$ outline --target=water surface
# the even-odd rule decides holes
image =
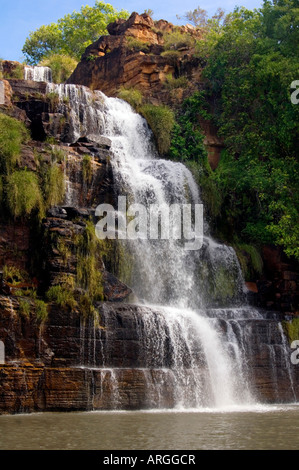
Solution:
[[[235,408],[230,411],[208,410],[189,412],[182,411],[108,412],[60,413],[45,413],[26,415],[0,416],[0,450],[220,450],[224,449],[239,450],[280,450],[285,449],[294,450],[299,448],[299,406],[294,405],[272,406],[258,406],[247,410]]]

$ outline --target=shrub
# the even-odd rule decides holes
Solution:
[[[15,119],[0,113],[0,172],[6,174],[10,172],[20,161],[20,153],[22,144],[26,142],[29,138],[29,133],[24,124],[21,122]]]
[[[165,50],[169,50],[172,49],[177,50],[183,48],[188,48],[192,47],[195,43],[195,41],[192,36],[186,33],[183,33],[179,31],[174,31],[170,33],[166,33],[164,36],[164,46]]]
[[[255,279],[256,275],[261,275],[263,268],[263,261],[259,251],[255,246],[243,243],[236,242],[232,244],[235,250],[241,266],[245,280],[250,280]]]
[[[165,87],[171,90],[173,89],[182,88],[187,88],[188,84],[188,80],[187,77],[183,76],[176,78],[169,74],[166,78]]]
[[[181,54],[179,51],[175,50],[166,50],[161,53],[161,56],[169,60],[172,64],[176,64],[177,62],[177,61],[181,55]]]
[[[98,255],[100,248],[100,244],[95,233],[95,228],[92,222],[88,220],[85,231],[79,238],[77,242],[77,255],[78,259],[77,266],[77,285],[81,288],[83,288],[92,300],[103,300],[103,293],[102,276],[98,259]]]
[[[59,95],[55,92],[48,92],[45,96],[47,102],[48,102],[50,106],[51,112],[55,112],[56,111],[59,104]],[[55,141],[54,143],[56,143],[56,138]]]
[[[92,163],[92,159],[90,155],[85,155],[83,156],[82,165],[82,169],[83,181],[86,183],[91,183],[92,179],[93,172]]]
[[[44,322],[47,318],[48,317],[48,313],[47,304],[42,300],[35,300],[35,311],[37,319],[40,323]]]
[[[53,164],[53,165],[49,167],[45,175],[44,182],[44,186],[45,204],[47,208],[56,205],[60,204],[64,200],[65,192],[65,183],[64,174],[61,168],[57,164]]]
[[[3,276],[5,281],[13,285],[17,285],[17,284],[25,281],[26,279],[26,273],[22,272],[19,268],[13,265],[4,265],[3,268]]]
[[[58,285],[54,286],[52,286],[47,292],[46,296],[49,301],[51,301],[56,302],[59,306],[64,307],[62,308],[68,307],[73,310],[77,305],[77,303],[71,290],[64,286]]]
[[[6,192],[6,196],[8,207],[12,216],[15,218],[23,216],[29,216],[33,210],[37,210],[39,215],[42,216],[44,211],[43,201],[38,179],[36,174],[30,171],[24,170],[20,170],[14,172],[7,177]]]
[[[169,150],[171,142],[171,133],[173,129],[175,122],[175,118],[174,114],[172,110],[166,106],[156,106],[148,104],[141,107],[140,111],[147,121],[154,134],[156,141],[159,153],[162,155],[166,154]]]
[[[149,45],[146,43],[142,41],[137,38],[133,37],[127,37],[126,40],[126,44],[128,49],[132,51],[138,52],[140,51],[144,52],[148,52],[149,48]]]
[[[290,345],[293,341],[298,340],[299,340],[299,318],[297,317],[298,318],[294,318],[290,321],[283,321],[282,324],[285,332],[288,338]]]
[[[3,78],[6,79],[17,79],[21,80],[24,79],[24,66],[21,64],[17,64],[15,65],[14,65],[10,72],[3,73]]]
[[[27,317],[29,317],[30,313],[30,304],[28,300],[21,299],[19,302],[19,313],[24,316]]]
[[[39,64],[41,66],[50,67],[52,71],[52,78],[53,82],[58,84],[66,81],[70,76],[75,69],[77,65],[77,60],[70,56],[66,54],[52,54],[49,56],[44,58]]]
[[[142,103],[143,99],[142,92],[139,90],[135,88],[129,88],[121,87],[118,93],[118,98],[123,99],[121,100],[127,101],[137,112]]]
[[[60,149],[58,146],[54,145],[55,146],[51,148],[51,159],[53,163],[58,162],[56,163],[61,163],[65,161],[66,154],[65,154],[64,150]],[[52,145],[51,143],[50,145]],[[56,144],[56,141],[55,142]]]

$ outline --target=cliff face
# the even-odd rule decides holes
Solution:
[[[93,217],[95,207],[102,202],[113,203],[116,196],[110,162],[110,140],[102,136],[95,142],[86,135],[86,129],[92,127],[89,121],[84,129],[83,120],[77,136],[68,109],[69,102],[65,101],[65,114],[58,108],[55,93],[48,93],[46,83],[11,78],[2,82],[2,111],[24,122],[30,130],[32,139],[22,147],[20,167],[37,172],[41,164],[50,167],[54,155],[61,153],[59,164],[67,178],[67,199],[60,205],[49,209],[41,225],[41,232],[35,233],[30,224],[20,219],[9,222],[4,218],[0,221],[0,266],[12,265],[31,274],[24,285],[17,281],[0,285],[0,340],[4,342],[6,363],[0,366],[0,412],[58,411],[96,409],[132,409],[173,406],[175,399],[171,379],[171,348],[166,346],[163,361],[155,362],[157,351],[152,344],[145,354],[144,318],[149,314],[148,309],[119,303],[129,298],[131,290],[119,281],[104,262],[105,252],[100,255],[104,302],[97,304],[97,316],[87,316],[85,309],[65,307],[49,302],[47,321],[38,320],[35,300],[28,295],[30,311],[24,312],[22,308],[23,297],[16,291],[37,289],[37,293],[43,293],[51,286],[59,285],[62,278],[76,278],[78,266],[75,240],[83,234],[89,217]],[[163,37],[161,31],[172,32],[174,27],[165,21],[155,25],[147,16],[134,14],[127,22],[121,21],[109,27],[110,36],[102,38],[89,48],[72,79],[78,74],[78,82],[114,94],[119,85],[131,86],[137,83],[153,103],[165,99],[170,92],[164,89],[165,77],[169,71],[175,75],[177,65],[160,55]],[[258,399],[264,402],[291,401],[298,392],[298,366],[288,365],[284,358],[291,356],[291,349],[285,343],[278,327],[284,315],[276,319],[270,315],[270,319],[244,321],[242,326],[250,338],[246,349],[253,387]],[[273,265],[273,253],[268,253],[268,277],[274,269],[278,277],[270,286],[265,279],[261,287],[264,297],[259,298],[260,305],[290,313],[297,292],[296,275],[291,267],[278,257]],[[128,37],[151,43],[147,52],[129,50],[125,42]],[[188,59],[188,53],[185,49],[179,61],[181,70],[188,70],[193,81],[198,71]],[[214,130],[207,125],[206,133],[216,149],[222,144],[213,138]],[[90,156],[88,183],[84,174],[83,159]],[[209,375],[200,356],[199,367],[202,377]],[[31,269],[38,254],[38,272]],[[290,300],[290,290],[294,295]]]
[[[199,61],[193,58],[195,39],[199,39],[198,33],[192,26],[176,27],[165,21],[154,22],[147,14],[140,15],[133,13],[127,21],[119,20],[108,26],[109,36],[103,36],[97,41],[88,47],[76,69],[68,80],[68,83],[80,84],[85,85],[92,89],[99,89],[109,96],[116,96],[121,87],[129,88],[133,87],[139,89],[145,98],[151,102],[157,104],[181,101],[186,92],[182,88],[171,97],[165,86],[168,74],[176,77],[183,75],[187,77],[192,88],[197,81],[200,75]],[[175,31],[182,34],[188,33],[192,43],[179,45],[178,49],[172,54],[164,55],[165,35]]]
[[[35,322],[33,309],[28,319],[18,313],[18,299],[0,296],[0,310],[1,314],[0,337],[5,339],[7,363],[0,367],[0,413],[11,413],[41,411],[48,411],[124,409],[145,409],[155,407],[173,407],[176,400],[172,366],[172,352],[169,344],[162,356],[155,348],[155,339],[146,337],[146,319],[154,310],[147,307],[103,303],[98,305],[101,327],[90,318],[86,319],[67,309],[61,309],[51,305],[47,322],[41,326]],[[286,368],[285,346],[283,337],[277,327],[278,322],[276,318],[242,321],[242,330],[251,337],[246,346],[247,365],[250,369],[250,381],[252,390],[256,399],[264,403],[283,402],[292,402],[299,392],[299,367],[291,364]],[[199,350],[198,355],[198,366],[203,383],[207,380],[208,372]],[[191,381],[193,369],[189,369]],[[188,363],[186,362],[186,375],[188,373]]]

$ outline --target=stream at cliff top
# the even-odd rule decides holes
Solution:
[[[246,411],[220,412],[204,409],[200,412],[174,412],[169,411],[127,412],[56,413],[9,416],[0,416],[0,450],[177,450],[297,450],[299,446],[298,426],[299,414],[299,406],[294,405],[274,406],[260,406]]]

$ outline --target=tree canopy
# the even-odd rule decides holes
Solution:
[[[211,188],[215,187],[222,200],[218,225],[231,227],[231,237],[238,236],[245,242],[254,244],[273,243],[282,246],[287,255],[299,258],[299,231],[298,226],[299,212],[299,165],[298,161],[299,135],[299,106],[291,102],[291,83],[299,77],[298,55],[299,51],[299,0],[265,0],[262,9],[252,11],[241,8],[236,9],[227,23],[222,26],[221,30],[208,32],[203,45],[199,45],[198,53],[205,65],[202,85],[206,99],[205,103],[224,142],[225,150],[222,154],[219,167],[209,175]],[[196,97],[198,113],[204,111],[202,97]]]
[[[88,45],[94,42],[102,35],[107,34],[107,25],[119,18],[127,18],[130,14],[124,10],[117,11],[112,5],[96,0],[94,7],[87,6],[83,6],[79,12],[75,11],[66,15],[55,23],[44,25],[35,31],[30,33],[24,44],[22,51],[26,57],[26,61],[31,65],[36,65],[43,59],[53,54],[67,54],[78,61]]]

